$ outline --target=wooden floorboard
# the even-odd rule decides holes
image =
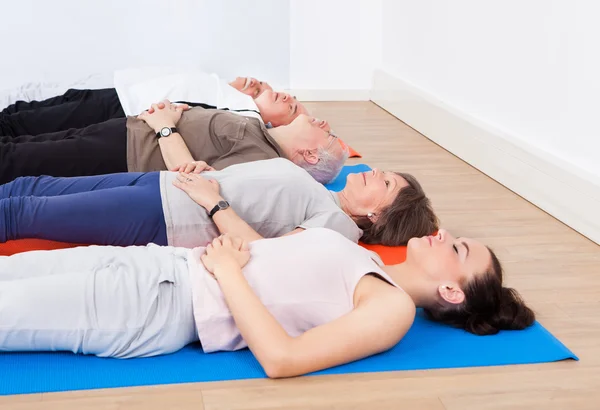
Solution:
[[[444,227],[457,235],[477,238],[494,248],[504,264],[508,284],[517,288],[538,314],[540,322],[576,353],[582,360],[532,365],[308,377],[285,380],[255,380],[132,388],[0,397],[0,409],[192,409],[196,410],[237,409],[410,409],[438,410],[555,409],[597,409],[600,396],[600,247],[436,145],[375,105],[367,102],[345,102],[341,103],[307,103],[309,110],[317,117],[328,120],[338,135],[365,156],[350,163],[363,162],[378,168],[412,173],[420,180],[432,200]]]

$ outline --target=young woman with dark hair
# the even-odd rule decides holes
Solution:
[[[386,267],[370,252],[330,229],[316,228],[286,237],[258,240],[248,244],[245,240],[225,235],[217,238],[206,248],[187,249],[150,245],[143,247],[81,247],[63,250],[30,252],[0,258],[0,351],[68,351],[105,357],[132,358],[172,353],[198,340],[206,353],[249,347],[269,377],[291,377],[346,363],[387,350],[399,342],[412,325],[417,307],[425,308],[433,319],[459,327],[476,334],[492,334],[502,330],[524,329],[534,322],[535,316],[514,290],[503,286],[501,268],[493,253],[483,244],[469,238],[455,238],[441,228],[438,235],[411,239],[408,243],[406,262]]]

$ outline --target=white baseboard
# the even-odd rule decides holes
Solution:
[[[600,178],[529,144],[525,141],[493,127],[443,102],[421,89],[382,70],[375,70],[371,100],[428,138],[569,226],[600,245]]]
[[[300,101],[304,102],[315,101],[370,101],[370,89],[312,89],[314,90],[306,89],[291,89],[285,91],[294,96]]]

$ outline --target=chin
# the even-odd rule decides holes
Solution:
[[[414,237],[410,239],[409,240],[407,244],[407,250],[412,249],[410,248],[418,247],[419,245],[419,238]]]
[[[241,90],[245,84],[245,78],[241,77],[236,77],[236,79],[232,82],[234,86],[235,87],[240,89],[238,90]]]
[[[426,248],[430,247],[430,243],[422,238],[417,237],[413,237],[408,241],[407,246],[407,254],[416,251],[421,251]]]
[[[268,103],[269,103],[267,96],[268,95],[273,95],[267,90],[263,91],[258,97],[254,99],[255,103],[259,104],[263,104],[263,101],[266,105],[261,110],[260,107],[259,108],[261,112],[261,115],[265,113],[263,113],[265,107],[268,107]]]
[[[408,242],[406,248],[406,261],[411,261],[418,260],[421,253],[425,250],[421,238],[411,238]]]
[[[348,173],[347,180],[346,178],[347,183],[355,183],[358,179],[359,178],[360,178],[362,182],[362,174],[358,173],[350,173],[349,175]]]

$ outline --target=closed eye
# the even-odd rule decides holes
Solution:
[[[457,245],[453,245],[453,248],[457,255],[459,253],[458,250],[459,249],[455,246]]]
[[[398,180],[392,176],[392,178],[386,180],[386,186],[391,186],[392,191],[396,189],[398,185]],[[388,172],[384,171],[383,175],[386,177],[390,175]],[[392,186],[392,182],[393,180],[393,184]]]

